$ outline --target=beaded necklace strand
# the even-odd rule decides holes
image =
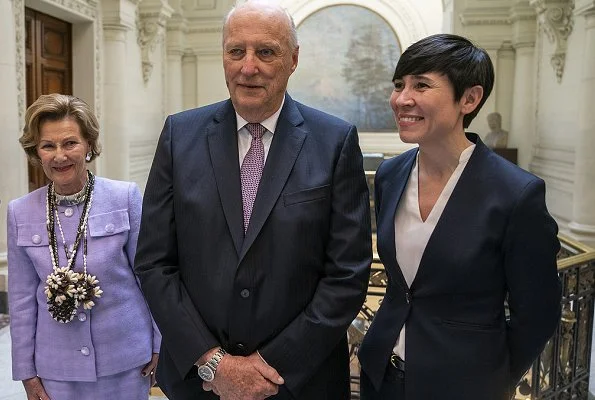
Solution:
[[[55,189],[52,181],[48,187],[46,207],[46,223],[49,239],[49,250],[53,268],[53,272],[47,276],[45,291],[47,298],[48,310],[56,321],[64,323],[70,322],[74,317],[78,306],[82,301],[84,309],[91,309],[95,304],[92,299],[101,297],[102,291],[95,276],[87,274],[87,229],[89,213],[92,203],[95,178],[89,170],[88,177],[84,190],[84,204],[75,239],[71,253],[68,249],[58,214]],[[58,244],[55,229],[56,221],[59,228],[67,260],[67,266],[59,267]],[[83,244],[83,274],[73,271],[77,253],[82,238]]]

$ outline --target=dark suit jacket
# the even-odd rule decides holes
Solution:
[[[504,399],[540,352],[558,324],[560,313],[560,288],[556,267],[556,255],[560,247],[557,237],[557,225],[548,213],[545,203],[545,186],[542,180],[508,162],[488,149],[475,134],[466,134],[477,145],[461,176],[427,245],[411,288],[407,286],[396,259],[394,219],[396,210],[415,162],[417,148],[381,164],[376,175],[375,188],[378,224],[378,251],[389,278],[387,293],[359,351],[362,368],[376,388],[380,387],[391,352],[402,326],[406,323],[406,362],[405,387],[407,400],[448,399]],[[506,322],[504,304],[507,297],[510,308],[510,320]]]
[[[146,188],[136,262],[136,270],[154,317],[164,337],[157,379],[172,398],[213,398],[203,393],[192,369],[197,359],[209,349],[220,345],[233,355],[248,355],[257,350],[286,380],[277,399],[348,399],[349,379],[346,329],[358,312],[366,294],[371,254],[369,198],[356,128],[342,120],[300,104],[286,96],[267,158],[247,232],[244,237],[235,111],[230,100],[169,116],[162,131]]]

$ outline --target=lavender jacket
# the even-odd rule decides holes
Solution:
[[[8,289],[11,323],[13,380],[21,380],[37,376],[47,379],[66,381],[94,381],[99,377],[111,375],[148,363],[153,353],[159,352],[161,336],[153,321],[132,269],[140,223],[142,199],[138,187],[133,183],[110,180],[96,177],[93,200],[88,223],[88,243],[87,272],[96,276],[104,293],[91,310],[84,310],[80,305],[74,319],[66,325],[55,321],[48,312],[44,290],[46,278],[52,271],[46,226],[46,202],[47,186],[10,202],[8,209]],[[73,212],[65,212],[68,207],[60,206],[58,210],[66,242],[73,244],[83,204],[71,207]],[[67,265],[59,229],[56,230],[59,247],[60,266]],[[82,249],[78,250],[75,271],[83,271]]]

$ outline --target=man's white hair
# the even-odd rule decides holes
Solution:
[[[235,5],[232,8],[225,16],[223,22],[223,36],[222,40],[225,41],[226,30],[229,20],[231,16],[236,10],[241,8],[247,4],[260,4],[268,6],[276,9],[282,13],[286,16],[289,23],[289,43],[291,50],[295,50],[299,46],[296,26],[292,16],[287,10],[287,9],[270,0],[237,0]]]

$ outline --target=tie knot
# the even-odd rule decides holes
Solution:
[[[257,139],[261,139],[264,134],[266,130],[266,128],[259,123],[250,123],[246,124],[247,131],[249,131],[253,138]]]

